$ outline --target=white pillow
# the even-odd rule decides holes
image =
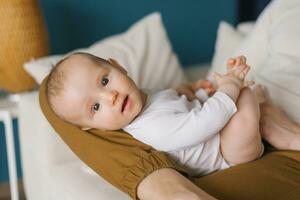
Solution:
[[[224,39],[224,38],[216,38],[219,43],[216,44],[216,49],[223,52],[215,52],[214,59],[220,59],[219,61],[213,63],[226,63],[228,57],[234,57],[234,56],[245,55],[247,57],[248,62],[251,65],[251,70],[248,78],[254,78],[256,82],[264,85],[271,99],[276,105],[281,108],[288,116],[300,123],[300,25],[298,21],[300,18],[300,0],[290,0],[285,2],[284,0],[273,0],[262,13],[255,24],[252,31],[245,37],[245,39],[237,38],[237,31],[231,31],[231,34],[227,33],[226,36],[220,35],[220,37],[228,37]],[[227,49],[222,48],[222,46],[228,47],[229,44],[225,42],[233,40],[238,43],[238,41],[241,43],[230,54]],[[213,65],[210,71],[225,72],[226,65]],[[227,58],[222,58],[219,55],[229,54]]]
[[[51,55],[53,56],[48,56],[36,59],[37,60],[33,59],[26,63],[24,63],[23,67],[28,74],[31,75],[38,84],[41,84],[43,80],[49,73],[52,68],[62,57],[62,55]]]
[[[263,85],[264,85],[267,90],[269,96],[274,104],[278,106],[290,117],[296,122],[300,123],[300,56],[295,56],[287,54],[277,53],[273,53],[271,49],[270,52],[271,52],[263,65],[258,73],[255,81]]]
[[[80,51],[83,52],[87,52],[103,58],[114,58],[127,70],[129,75],[140,88],[165,88],[172,87],[186,80],[182,69],[177,57],[173,51],[159,13],[152,13],[131,26],[126,32],[106,38],[98,42],[87,48],[79,49],[73,51],[67,54]],[[53,65],[64,57],[61,55],[55,55],[42,58],[24,64],[25,70],[40,84],[44,78],[48,75]]]
[[[267,58],[259,70],[257,81],[258,81],[266,85],[270,96],[274,103],[280,107],[291,117],[297,122],[300,123],[300,36],[300,25],[299,21],[300,17],[300,2],[297,0],[291,0],[284,4],[282,2],[279,8],[278,6],[275,17],[270,28],[268,52]]]
[[[241,32],[239,29],[235,29],[232,25],[224,21],[221,21],[219,25],[217,33],[217,37],[215,45],[215,49],[212,61],[212,66],[208,73],[209,78],[213,71],[214,72],[218,72],[222,74],[226,72],[226,65],[227,59],[231,57],[234,51],[240,46],[246,35],[244,25],[239,25]],[[248,27],[246,28],[250,29],[251,24],[250,26],[247,22]],[[253,27],[253,22],[252,25]]]
[[[213,65],[213,70],[220,73],[224,73],[226,70],[226,62],[229,57],[235,57],[241,55],[246,55],[248,64],[252,67],[249,74],[248,73],[248,78],[253,79],[256,73],[256,69],[263,63],[267,56],[269,40],[268,36],[270,31],[270,27],[278,12],[277,11],[282,0],[273,0],[263,11],[260,15],[255,23],[250,29],[247,35],[243,34],[241,35],[242,31],[236,30],[231,27],[232,30],[226,34],[224,30],[220,33],[222,38],[217,38],[217,41],[220,40],[219,44],[216,44],[216,49],[221,49],[220,51],[226,52],[227,57],[225,58],[217,56],[219,60],[217,63],[221,65]],[[226,48],[231,44],[225,41],[232,41],[232,40],[239,44],[235,46],[234,50],[230,49],[229,52]],[[243,25],[241,25],[237,28],[244,30]],[[212,69],[209,74],[211,76]]]
[[[238,24],[236,29],[245,36],[247,36],[253,29],[255,22],[253,21],[245,21],[247,22],[243,22]]]

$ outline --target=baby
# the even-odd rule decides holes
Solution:
[[[133,81],[127,74],[126,70],[113,59],[106,60],[87,53],[75,53],[63,59],[54,67],[49,76],[46,90],[49,103],[53,110],[60,118],[77,126],[84,130],[92,128],[107,130],[114,130],[123,129],[137,139],[161,151],[165,152],[180,164],[188,169],[190,175],[203,175],[238,164],[249,162],[260,157],[264,151],[259,130],[259,122],[260,114],[258,102],[252,91],[247,87],[253,83],[244,80],[250,68],[246,63],[246,58],[242,56],[229,60],[227,66],[227,72],[224,76],[217,73],[212,74],[218,85],[216,92],[209,81],[198,81],[191,86],[187,85],[182,85],[175,89],[168,89],[156,92],[139,89]],[[208,96],[203,95],[203,89],[207,92]],[[194,97],[199,96],[200,100]]]

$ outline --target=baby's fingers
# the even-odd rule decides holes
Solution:
[[[242,56],[238,56],[236,59],[236,65],[235,63],[236,66],[246,64],[247,60],[245,56],[241,55]]]
[[[229,58],[227,62],[227,71],[230,71],[235,65],[236,60],[237,59]]]
[[[232,72],[230,72],[234,74],[233,75],[239,78],[243,78],[241,76],[243,75],[243,71],[246,69],[247,65],[245,64],[243,65],[242,65],[234,67]]]
[[[246,64],[245,68],[244,69],[240,74],[239,77],[240,79],[244,79],[248,73],[250,69],[250,66]]]

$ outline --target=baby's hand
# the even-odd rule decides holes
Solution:
[[[247,60],[245,56],[238,56],[240,57],[232,58],[228,59],[227,64],[227,71],[231,69],[236,66],[245,64],[246,65],[249,67],[250,67],[246,62]],[[247,87],[253,85],[254,83],[254,81],[246,81],[244,78],[243,87]]]
[[[245,78],[250,69],[250,66],[246,64],[246,57],[244,56],[240,56],[236,58],[230,58],[227,63],[227,72],[225,75],[221,75],[217,73],[214,73],[213,76],[216,80],[219,86],[227,84],[232,84],[236,85],[239,89],[249,86],[253,84],[253,81],[245,81]]]
[[[192,87],[194,92],[194,94],[197,90],[202,89],[206,92],[208,96],[212,96],[215,92],[215,88],[213,86],[212,82],[208,80],[205,80],[201,79],[197,81],[192,84]]]

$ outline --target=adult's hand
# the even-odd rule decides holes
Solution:
[[[216,91],[211,81],[207,80],[199,79],[201,80],[198,80],[192,84],[192,87],[195,92],[199,89],[204,89],[208,95],[208,96],[212,96],[215,92]]]
[[[217,200],[208,194],[192,183],[192,182],[175,170],[170,168],[163,168],[153,172],[149,175],[138,185],[137,192],[137,196],[142,200]]]
[[[187,99],[190,101],[191,101],[197,98],[195,94],[195,92],[199,89],[204,89],[208,96],[212,96],[215,92],[215,88],[214,88],[212,83],[208,80],[206,80],[200,79],[193,83],[184,83],[179,85],[175,88],[178,94],[181,95],[186,95]]]
[[[175,88],[177,92],[180,95],[185,95],[189,101],[191,101],[195,99],[196,99],[195,92],[193,86],[193,84],[191,83],[184,83],[179,85]]]

